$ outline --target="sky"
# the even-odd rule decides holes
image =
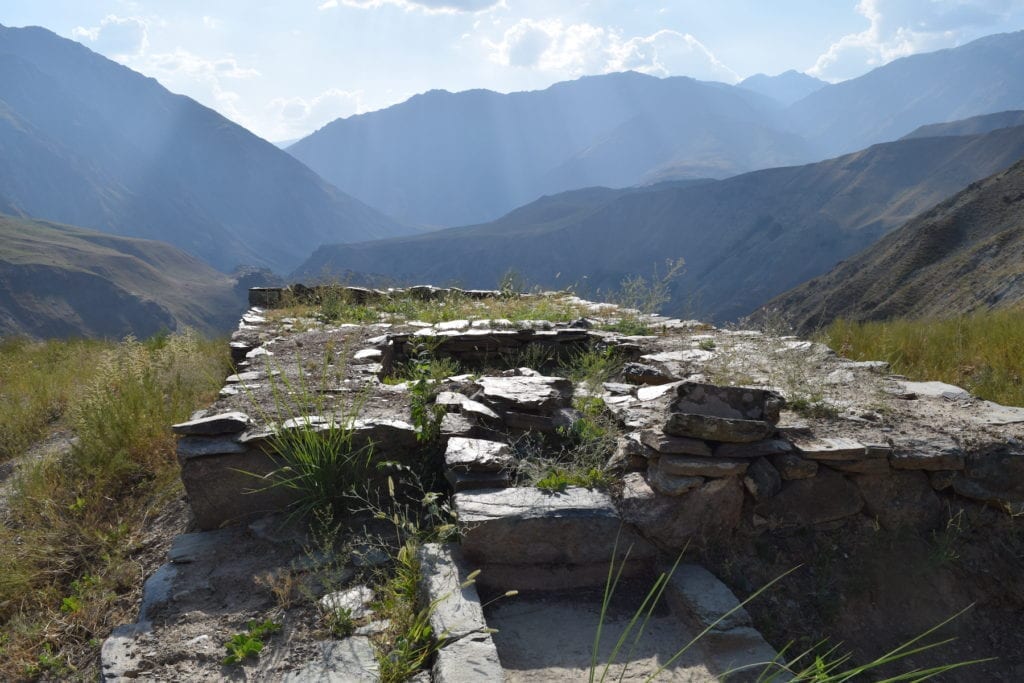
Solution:
[[[1024,0],[292,0],[273,2],[250,0],[0,0],[0,23],[9,26],[40,25],[158,80],[171,91],[188,95],[272,142],[301,138],[334,119],[380,109],[431,89],[462,90],[481,87],[502,92],[537,89],[580,76],[632,69],[658,76],[683,76],[734,83],[756,73],[778,74],[792,68],[832,82],[854,77],[899,57],[963,44],[984,35],[1024,29]]]

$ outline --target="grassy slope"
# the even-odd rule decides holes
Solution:
[[[233,291],[233,281],[180,250],[159,242],[114,236],[73,227],[0,215],[0,334],[22,334],[32,336],[85,336],[118,337],[130,334],[145,338],[163,329],[177,329],[186,325],[207,332],[227,330],[242,304]]]
[[[760,314],[769,315],[774,311],[805,333],[840,317],[856,320],[880,320],[902,316],[940,316],[1018,305],[1024,298],[1024,162],[1019,162],[1007,170],[973,184],[819,278],[814,279],[769,302]]]

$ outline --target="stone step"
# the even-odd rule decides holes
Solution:
[[[572,486],[561,493],[549,493],[533,488],[515,488],[456,493],[454,503],[463,532],[462,547],[468,562],[483,570],[480,582],[500,589],[553,590],[575,585],[603,585],[607,577],[608,566],[614,556],[618,561],[628,557],[627,572],[639,572],[648,566],[655,551],[628,526],[624,526],[609,496],[602,492]]]

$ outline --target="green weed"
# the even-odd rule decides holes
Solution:
[[[273,621],[268,618],[262,622],[252,621],[248,622],[246,631],[234,635],[223,644],[228,655],[221,661],[225,665],[232,665],[241,663],[251,657],[258,657],[266,645],[262,639],[268,636],[277,633],[281,630],[281,624]]]

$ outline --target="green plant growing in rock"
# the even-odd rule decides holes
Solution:
[[[234,634],[224,645],[227,655],[221,662],[225,665],[232,665],[239,664],[251,657],[258,657],[266,645],[262,639],[268,636],[277,633],[281,630],[281,624],[273,621],[269,618],[261,622],[253,620],[247,623],[246,631]]]
[[[603,390],[603,383],[612,380],[622,369],[624,362],[614,347],[601,348],[590,348],[579,350],[571,354],[562,367],[560,372],[576,384],[582,384],[588,394],[599,395]]]

